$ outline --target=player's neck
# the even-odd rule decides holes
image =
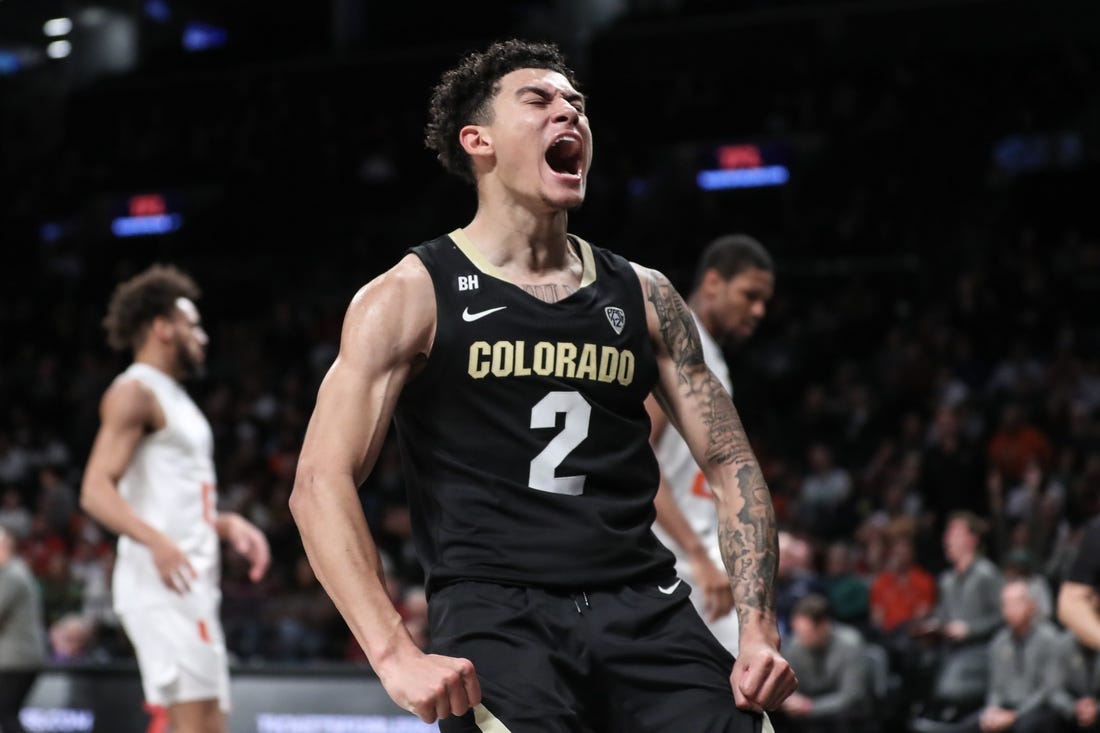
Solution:
[[[171,355],[166,353],[162,350],[149,347],[144,347],[136,352],[134,358],[134,363],[141,363],[152,367],[178,381],[182,378],[175,359]]]
[[[688,305],[702,327],[707,333],[711,339],[717,341],[721,340],[719,336],[719,322],[712,312],[705,307],[698,293],[693,293],[689,298]]]
[[[535,212],[515,202],[491,204],[482,200],[474,219],[464,229],[470,239],[494,266],[502,268],[510,266],[536,273],[562,269],[568,265],[569,259],[567,232],[568,213],[564,211]]]

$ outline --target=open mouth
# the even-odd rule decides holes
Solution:
[[[580,137],[572,133],[567,133],[555,139],[545,153],[545,160],[553,172],[561,176],[580,180],[583,162],[583,147]]]

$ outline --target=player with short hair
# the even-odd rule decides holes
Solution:
[[[739,632],[731,585],[723,564],[718,532],[718,512],[710,489],[686,442],[668,423],[654,396],[646,401],[652,424],[651,439],[661,470],[661,484],[656,497],[657,524],[653,527],[659,539],[677,555],[676,573],[692,587],[692,601],[714,635],[732,654],[737,655]],[[694,286],[687,302],[698,332],[706,365],[732,396],[734,390],[722,349],[724,341],[742,342],[752,336],[766,312],[767,304],[774,292],[774,266],[771,256],[758,240],[743,234],[729,234],[711,241],[700,257]]]

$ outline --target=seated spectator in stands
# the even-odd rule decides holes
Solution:
[[[868,603],[869,589],[867,580],[854,571],[854,549],[847,542],[835,542],[829,546],[826,556],[824,587],[834,618],[840,622],[857,626],[864,626],[868,619]]]
[[[1023,480],[1025,471],[1029,464],[1035,463],[1045,470],[1050,468],[1053,458],[1053,452],[1050,443],[1044,434],[1027,422],[1022,407],[1014,402],[1003,406],[999,428],[989,442],[988,455],[990,468],[1003,477],[1006,482],[1013,483]]]
[[[30,534],[31,528],[32,516],[28,508],[23,504],[21,494],[16,488],[8,487],[0,495],[0,527],[5,527],[17,542]]]
[[[92,649],[92,643],[95,637],[95,623],[90,619],[75,613],[67,613],[51,625],[48,632],[50,651],[50,660],[57,663],[70,663],[87,661]]]
[[[1051,705],[1063,720],[1063,728],[1069,731],[1100,731],[1100,709],[1097,704],[1100,693],[1100,654],[1079,642],[1071,633],[1064,633],[1061,638],[1056,655],[1054,690],[1051,697]]]
[[[781,635],[784,639],[789,636],[791,615],[794,607],[799,600],[812,593],[824,594],[824,588],[812,566],[812,548],[807,541],[785,532],[780,532],[778,538],[779,552],[776,587],[776,602],[778,627]]]
[[[983,461],[979,453],[963,434],[958,408],[945,405],[937,409],[930,433],[930,443],[924,450],[920,478],[921,494],[929,504],[944,513],[965,510],[981,515],[988,510],[986,496],[975,488],[981,485],[985,474]]]
[[[278,598],[266,601],[266,610],[270,615],[275,638],[272,651],[275,659],[286,662],[315,661],[319,659],[337,657],[338,651],[329,648],[332,639],[339,638],[338,631],[343,625],[336,608],[330,598],[321,586],[307,558],[302,555],[295,564],[291,587]]]
[[[923,649],[920,639],[914,638],[912,631],[928,620],[935,606],[936,582],[933,576],[915,562],[914,525],[910,523],[898,523],[888,534],[887,566],[873,577],[870,593],[871,626],[868,632],[871,639],[886,648],[893,669],[899,674],[903,681],[902,697],[910,703],[922,700],[932,684],[937,652],[933,649]]]
[[[1022,580],[1028,585],[1032,598],[1036,601],[1038,617],[1044,620],[1052,619],[1053,607],[1053,596],[1049,583],[1044,575],[1035,571],[1031,553],[1024,548],[1017,548],[1009,552],[1004,562],[1003,576],[1005,581]]]
[[[823,443],[814,443],[808,453],[809,473],[805,476],[798,501],[799,521],[816,535],[831,538],[850,528],[846,525],[849,519],[842,510],[852,494],[852,480],[848,471],[835,465],[832,450]]]
[[[52,559],[57,556],[67,557],[67,539],[61,535],[51,530],[45,518],[40,514],[32,515],[30,534],[18,540],[18,550],[36,576],[40,577],[47,574]]]
[[[933,576],[914,562],[914,547],[911,535],[899,532],[891,537],[886,568],[873,578],[870,593],[870,608],[873,627],[884,636],[905,631],[908,624],[926,618],[934,609],[936,585]]]
[[[998,633],[990,644],[990,681],[985,707],[960,726],[962,731],[977,733],[1052,733],[1058,728],[1058,717],[1051,703],[1059,676],[1051,673],[1059,663],[1060,635],[1050,623],[1037,618],[1036,603],[1026,582],[1017,580],[1006,583],[1001,594],[1002,610],[1006,627]]]
[[[812,594],[800,599],[791,615],[792,637],[783,650],[799,680],[799,690],[786,700],[776,718],[776,729],[796,733],[848,733],[859,728],[867,714],[866,702],[868,698],[867,676],[863,639],[855,629],[835,623],[831,620],[827,598],[821,595]]]
[[[46,623],[51,624],[67,614],[80,611],[83,603],[82,588],[80,583],[71,573],[70,560],[67,554],[50,554],[44,573],[38,576]]]
[[[944,550],[951,567],[940,576],[938,591],[938,604],[933,618],[919,630],[934,632],[956,645],[987,641],[1001,624],[1000,594],[1003,581],[999,569],[980,553],[981,539],[986,529],[983,520],[968,512],[957,512],[950,517],[944,533]]]
[[[6,529],[0,527],[0,731],[7,733],[22,733],[18,713],[38,674],[38,668],[45,658],[45,635],[42,622],[42,607],[39,589],[25,562],[15,553],[15,540]]]

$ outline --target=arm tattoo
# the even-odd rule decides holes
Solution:
[[[693,319],[683,300],[664,276],[655,272],[649,277],[647,297],[657,312],[661,343],[675,366],[680,396],[698,411],[706,430],[705,462],[715,467],[724,467],[733,470],[735,493],[720,500],[729,505],[724,512],[720,506],[719,538],[721,553],[730,576],[737,610],[743,617],[750,612],[772,616],[775,610],[774,588],[778,557],[777,531],[771,497],[738,415],[726,390],[705,365],[700,339]]]
[[[522,284],[518,286],[531,295],[547,303],[554,303],[567,297],[576,291],[576,287],[566,284],[538,284],[534,285]]]

